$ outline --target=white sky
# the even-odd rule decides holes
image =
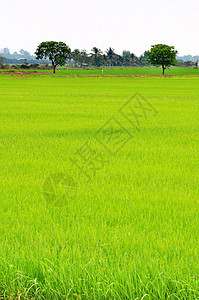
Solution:
[[[159,43],[163,43],[174,46],[179,51],[179,55],[191,54],[194,55],[199,55],[199,0],[193,0],[119,0],[24,0],[0,0],[0,25],[1,31],[0,44],[0,48],[8,47],[11,52],[18,51],[22,48],[32,53],[35,51],[38,44],[43,41],[53,40],[66,42],[72,50],[76,48],[90,50],[94,45],[104,50],[110,46],[114,48],[118,54],[125,50],[129,50],[133,52],[137,55],[141,55],[144,51],[149,49],[152,44]]]

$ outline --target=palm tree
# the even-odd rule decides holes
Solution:
[[[107,58],[106,54],[103,54],[102,59],[103,57],[103,65],[106,65]]]
[[[98,47],[93,47],[91,50],[92,53],[91,54],[92,57],[94,57],[94,64],[97,65],[98,65],[98,56],[99,58],[102,54],[102,53],[101,49],[97,48]]]
[[[111,67],[112,63],[112,60],[115,53],[113,48],[110,47],[106,50],[107,56]]]
[[[134,61],[135,57],[134,53],[131,53],[131,61],[132,67],[134,65]]]

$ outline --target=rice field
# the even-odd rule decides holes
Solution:
[[[56,75],[52,74],[52,70],[34,69],[35,70],[27,69],[12,69],[8,70],[4,69],[0,69],[0,73],[10,72],[8,73],[14,74],[19,72],[27,74],[30,73],[36,74],[39,73],[43,73],[44,75],[61,76],[102,76],[102,74],[105,76],[124,76],[151,75],[158,76],[162,75],[162,71],[161,67],[156,68],[156,67],[111,67],[89,68],[77,68],[67,67],[69,68],[58,67],[56,71]],[[171,67],[165,71],[165,75],[170,76],[181,76],[194,75],[199,76],[199,70],[195,67]],[[101,72],[103,68],[103,73]]]
[[[199,171],[199,77],[170,77],[123,78],[101,77],[19,76],[0,75],[0,161],[1,165],[0,180],[0,210],[1,214],[0,231],[0,299],[183,299],[199,299],[199,252],[198,248],[199,234]]]

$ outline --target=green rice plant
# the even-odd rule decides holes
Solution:
[[[0,157],[1,161],[0,188],[1,199],[0,204],[1,219],[0,226],[0,298],[5,299],[181,299],[199,299],[198,279],[199,273],[198,251],[199,225],[198,208],[199,186],[199,139],[198,135],[199,121],[199,77],[172,77],[120,78],[104,77],[88,78],[49,76],[13,76],[1,75],[0,80]],[[80,170],[77,164],[83,156],[84,160]],[[91,153],[95,158],[94,163],[91,159]]]

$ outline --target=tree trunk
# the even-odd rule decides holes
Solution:
[[[162,65],[162,69],[163,71],[162,75],[164,75],[165,69],[164,65]]]
[[[56,66],[54,64],[53,67],[53,73],[55,73]]]

